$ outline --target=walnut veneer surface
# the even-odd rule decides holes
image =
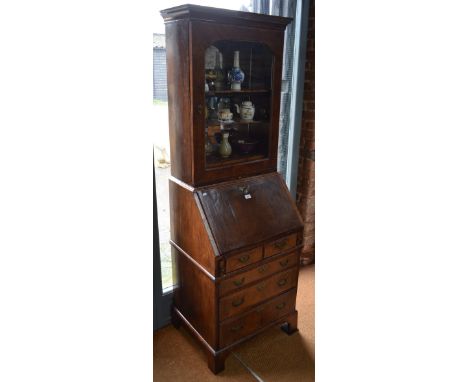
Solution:
[[[273,325],[283,324],[283,329],[290,335],[297,330],[296,299],[299,257],[303,235],[303,224],[295,205],[281,176],[276,172],[282,53],[284,28],[291,19],[187,5],[161,11],[166,23],[168,82],[172,175],[169,182],[171,213],[171,245],[177,271],[177,282],[174,293],[173,322],[175,326],[185,325],[205,350],[210,368],[215,374],[223,370],[225,358],[231,349]],[[218,39],[247,41],[265,44],[271,50],[274,60],[272,67],[271,107],[268,153],[263,160],[233,162],[222,162],[214,168],[205,166],[204,139],[205,120],[199,111],[204,102],[204,51],[214,41]]]

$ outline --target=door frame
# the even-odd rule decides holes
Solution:
[[[156,179],[154,157],[154,149],[153,151],[153,331],[157,330],[167,325],[171,322],[171,310],[173,298],[173,294],[172,290],[166,293],[164,293],[162,286],[161,264],[160,257],[159,231],[157,209],[156,184]]]
[[[287,155],[285,181],[294,200],[296,200],[299,155],[299,151],[302,123],[305,66],[307,49],[307,35],[308,29],[309,7],[314,5],[307,0],[298,1],[296,6],[294,52],[293,59],[293,69],[290,118],[289,126],[288,151]]]

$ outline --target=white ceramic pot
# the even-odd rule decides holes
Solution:
[[[252,103],[251,101],[243,101],[240,107],[237,104],[235,105],[236,109],[240,116],[242,120],[246,120],[248,121],[253,120],[255,112],[255,107]]]

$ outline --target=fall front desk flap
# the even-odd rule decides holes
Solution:
[[[277,172],[240,180],[217,184],[201,188],[197,192],[203,211],[220,254],[224,254],[244,247],[253,245],[274,238],[279,235],[302,228],[302,222],[287,188],[281,176]]]

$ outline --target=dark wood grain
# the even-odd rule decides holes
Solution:
[[[246,251],[237,254],[229,257],[226,261],[226,272],[231,272],[237,269],[243,268],[254,263],[261,261],[263,257],[263,247],[256,247],[256,248]]]
[[[248,178],[234,182],[219,183],[196,190],[212,231],[213,236],[220,253],[227,254],[253,244],[261,244],[267,240],[284,235],[294,230],[301,230],[302,222],[297,212],[291,204],[290,197],[281,185],[284,181],[278,173],[272,173],[252,178]],[[247,189],[251,199],[245,199],[244,192]]]
[[[214,276],[215,274],[215,254],[210,240],[209,233],[211,231],[206,229],[202,215],[198,207],[193,192],[189,189],[184,187],[179,183],[170,178],[169,183],[170,204],[171,236],[172,241],[176,244],[205,269]]]
[[[299,252],[303,233],[303,224],[293,201],[281,176],[276,172],[284,30],[290,19],[278,17],[189,5],[183,5],[162,11],[166,26],[166,37],[171,155],[171,177],[169,183],[171,214],[171,245],[177,273],[174,295],[173,322],[176,327],[183,325],[197,338],[206,353],[208,366],[215,375],[224,369],[224,362],[231,349],[272,325],[283,323],[289,334],[297,329],[297,314],[295,307]],[[234,104],[246,99],[255,100],[256,110],[262,110],[248,126],[244,121],[235,122],[238,136],[248,136],[258,141],[256,150],[247,155],[235,151],[230,158],[221,159],[215,155],[205,157],[205,102],[207,96],[229,96]],[[240,50],[240,67],[249,67],[242,90],[238,92],[226,88],[205,94],[205,51],[212,44],[224,54],[226,68],[232,63],[234,50]]]
[[[217,330],[216,308],[217,304],[216,296],[215,283],[211,280],[202,272],[194,266],[186,257],[182,255],[174,248],[172,248],[173,255],[176,259],[178,278],[178,282],[174,291],[174,303],[178,310],[189,320],[191,324],[212,348],[216,348]]]
[[[279,238],[272,242],[265,245],[265,249],[264,253],[265,257],[273,256],[286,251],[296,246],[297,242],[297,233],[289,235]]]
[[[192,114],[194,130],[193,134],[194,144],[194,157],[197,158],[194,163],[194,184],[199,185],[257,174],[276,170],[277,163],[278,132],[280,107],[281,71],[284,31],[272,30],[265,27],[254,29],[238,26],[227,28],[223,25],[199,21],[191,21],[192,39],[192,58],[191,65],[193,74],[191,78],[193,106],[194,110]],[[268,140],[268,152],[266,160],[255,162],[244,162],[219,168],[205,168],[204,159],[204,134],[205,118],[204,113],[194,112],[204,107],[205,101],[205,94],[204,90],[205,78],[203,74],[205,66],[205,50],[210,46],[221,40],[259,42],[268,46],[272,54],[273,59],[271,81],[271,103],[268,107],[271,111],[270,126],[270,132]]]
[[[275,321],[282,317],[289,315],[295,310],[295,303],[297,290],[293,289],[251,310],[232,319],[226,321],[220,325],[220,346],[226,347],[242,338]]]
[[[262,326],[266,325],[277,320],[278,318],[289,314],[295,310],[295,305],[297,292],[297,288],[287,292],[274,299],[270,302],[266,304],[262,310]]]
[[[254,310],[243,316],[233,321],[225,323],[220,326],[220,346],[225,347],[254,332],[260,328],[262,324],[262,316],[260,310]]]
[[[253,282],[257,281],[285,269],[296,266],[298,263],[298,253],[296,252],[291,254],[287,254],[271,262],[265,262],[248,271],[233,276],[226,279],[221,282],[219,287],[221,296],[223,296],[242,287],[247,286]]]
[[[289,20],[281,17],[272,22],[268,16],[240,12],[240,18],[235,12],[203,7],[182,6],[161,12],[166,21],[166,38],[168,79],[169,117],[170,130],[172,175],[191,185],[201,185],[219,181],[254,175],[262,173],[276,171],[277,163],[278,130],[280,106],[281,78],[283,53],[284,30]],[[223,165],[206,167],[204,148],[205,112],[205,49],[223,40],[225,41],[261,44],[271,55],[271,63],[268,76],[261,72],[261,59],[254,65],[254,76],[258,72],[272,83],[269,89],[244,89],[244,93],[264,93],[269,101],[267,107],[270,111],[269,128],[263,132],[268,134],[265,159],[260,161],[240,161],[236,163],[227,162]],[[237,24],[226,28],[225,23],[237,19]],[[226,89],[225,94],[234,93]]]
[[[166,50],[167,72],[168,98],[168,111],[170,140],[171,172],[172,175],[187,183],[193,183],[192,170],[192,158],[193,154],[192,143],[191,109],[190,88],[190,65],[188,53],[189,49],[189,23],[186,19],[176,23],[171,23],[166,25]],[[164,128],[160,126],[157,128]]]
[[[219,314],[220,322],[228,318],[246,311],[251,307],[259,303],[296,286],[297,284],[297,269],[291,269],[277,274],[268,278],[220,299],[219,306]]]
[[[262,14],[248,12],[228,10],[218,8],[201,6],[190,4],[186,4],[166,9],[161,11],[162,16],[166,22],[183,19],[200,20],[217,23],[241,25],[251,27],[263,27],[267,26],[272,29],[275,28],[282,30],[293,20],[291,18],[276,16],[269,16]]]

